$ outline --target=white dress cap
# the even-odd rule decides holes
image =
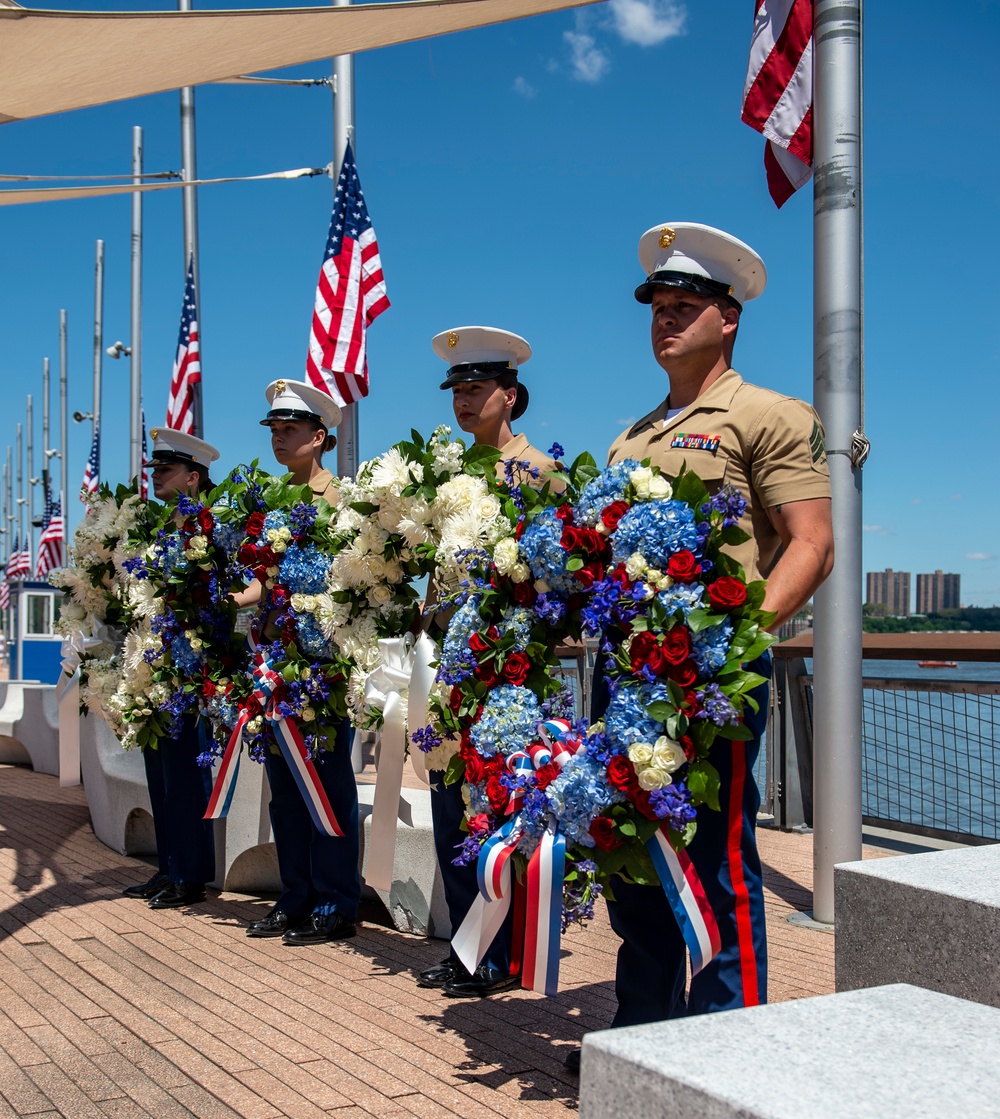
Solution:
[[[269,426],[272,422],[286,420],[316,420],[330,432],[338,426],[342,418],[341,402],[310,384],[301,381],[278,379],[268,385],[265,393],[270,409],[265,419],[259,422],[264,426]]]
[[[165,427],[151,429],[150,434],[153,441],[153,455],[145,465],[150,466],[179,462],[196,464],[208,469],[211,463],[220,458],[218,450],[203,440],[186,433]]]
[[[647,304],[651,302],[653,291],[657,286],[677,286],[706,295],[724,295],[740,305],[760,295],[766,283],[766,269],[760,256],[745,243],[722,231],[702,224],[685,222],[668,222],[656,226],[643,233],[639,243],[639,259],[648,279],[635,290],[636,300]]]
[[[506,371],[514,372],[531,358],[531,348],[525,339],[511,332],[497,328],[480,326],[463,326],[442,332],[433,338],[432,345],[436,354],[449,365],[448,379],[443,386],[464,381],[491,379]]]

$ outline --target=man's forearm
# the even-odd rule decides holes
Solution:
[[[768,579],[763,609],[776,614],[776,618],[769,628],[773,631],[797,613],[808,601],[833,568],[833,546],[826,546],[806,540],[792,540]]]

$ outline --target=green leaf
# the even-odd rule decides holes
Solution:
[[[692,611],[688,616],[687,621],[688,627],[693,634],[697,634],[703,630],[724,620],[724,615],[715,612],[704,608],[700,608]]]
[[[707,760],[699,760],[691,765],[688,770],[687,783],[695,804],[702,803],[716,811],[720,811],[719,798],[719,792],[721,784],[718,771]]]
[[[569,559],[565,565],[568,572],[574,572],[582,569],[585,565],[584,561],[581,557],[575,556]]]
[[[455,754],[450,760],[445,773],[445,785],[451,785],[465,780],[465,764],[460,755]]]
[[[644,708],[653,720],[663,723],[676,714],[674,707],[663,701],[655,701]]]
[[[365,516],[369,516],[378,512],[380,506],[367,502],[360,501],[352,503],[349,507]]]
[[[727,739],[739,741],[751,740],[754,736],[752,731],[745,724],[741,723],[734,726],[728,725],[718,728],[718,736]]]

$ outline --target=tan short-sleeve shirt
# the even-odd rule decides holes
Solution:
[[[536,479],[526,476],[518,478],[522,484],[526,482],[536,489],[541,489],[545,483],[547,474],[555,472],[559,469],[555,460],[531,445],[523,434],[518,434],[506,443],[501,450],[501,457],[496,466],[497,479],[503,483],[505,475],[505,461],[512,459],[522,462],[528,462],[530,466],[538,469],[540,476]],[[556,479],[549,479],[551,492],[560,493],[565,490],[565,483]]]
[[[699,475],[713,495],[727,485],[735,486],[747,500],[747,510],[740,524],[752,539],[727,551],[743,565],[749,580],[768,576],[780,556],[782,543],[767,514],[768,509],[788,502],[831,497],[823,429],[816,413],[807,403],[745,382],[735,370],[729,369],[686,409],[665,423],[666,401],[619,436],[610,448],[608,464],[627,458],[648,459],[673,478],[684,465]]]
[[[336,479],[330,471],[326,467],[310,480],[310,486],[313,492],[314,504],[316,499],[323,498],[332,507],[336,506],[339,496],[339,490]]]

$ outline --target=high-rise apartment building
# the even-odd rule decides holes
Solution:
[[[883,572],[868,572],[866,576],[866,603],[884,605],[890,615],[905,616],[910,615],[910,573],[887,569]]]
[[[932,574],[916,574],[916,613],[921,614],[936,613],[943,609],[956,609],[960,607],[960,575],[955,573],[944,573],[939,569]]]

